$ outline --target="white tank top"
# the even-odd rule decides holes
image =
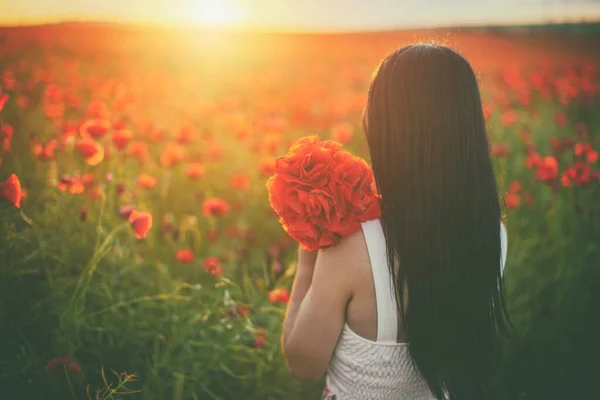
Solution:
[[[388,269],[386,247],[383,231],[379,219],[363,223],[362,227],[368,250],[375,288],[377,311],[377,341],[372,341],[358,335],[345,323],[328,369],[323,400],[436,400],[424,379],[411,364],[407,343],[397,343],[397,312],[392,279]],[[505,227],[501,224],[502,266],[502,274],[504,269],[507,251],[507,239]]]

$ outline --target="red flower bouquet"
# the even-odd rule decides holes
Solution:
[[[309,136],[300,139],[290,148],[287,155],[276,160],[275,173],[267,182],[270,203],[275,212],[279,215],[281,223],[286,232],[306,249],[312,251],[339,243],[341,239],[359,230],[363,222],[379,217],[380,213],[378,197],[372,189],[373,177],[370,167],[364,160],[340,149],[342,144],[330,140],[322,142],[315,136]]]

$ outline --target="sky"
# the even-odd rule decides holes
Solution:
[[[29,24],[75,20],[111,21],[175,25],[192,24],[279,29],[308,30],[374,30],[406,27],[519,23],[530,23],[554,21],[600,20],[600,0],[0,0],[0,25]]]

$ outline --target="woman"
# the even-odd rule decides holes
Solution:
[[[504,292],[502,278],[506,255],[506,233],[502,225],[497,186],[491,161],[477,79],[468,62],[453,50],[440,45],[420,44],[406,47],[392,53],[384,60],[371,84],[363,123],[370,151],[374,176],[381,198],[381,219],[362,224],[362,231],[343,239],[339,245],[317,252],[300,251],[297,272],[283,330],[282,343],[291,373],[299,379],[317,380],[327,371],[327,382],[323,398],[340,400],[393,399],[425,400],[450,398],[454,400],[485,399],[505,326]]]

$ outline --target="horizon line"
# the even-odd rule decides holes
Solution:
[[[34,19],[11,22],[0,20],[0,28],[31,28],[55,25],[76,24],[102,24],[149,28],[172,29],[191,29],[211,31],[250,32],[293,33],[330,33],[334,34],[343,33],[360,33],[411,30],[420,29],[426,30],[437,29],[490,28],[513,27],[535,27],[569,25],[587,25],[600,23],[600,12],[595,16],[588,16],[577,18],[567,18],[563,19],[549,18],[544,20],[538,19],[529,19],[513,20],[501,22],[497,21],[488,22],[470,21],[465,21],[430,23],[419,23],[396,25],[389,24],[378,27],[358,27],[354,28],[346,27],[327,28],[293,27],[278,26],[274,24],[268,25],[252,24],[230,25],[215,25],[190,22],[168,22],[115,19],[95,19],[91,18],[49,19],[38,20]]]

